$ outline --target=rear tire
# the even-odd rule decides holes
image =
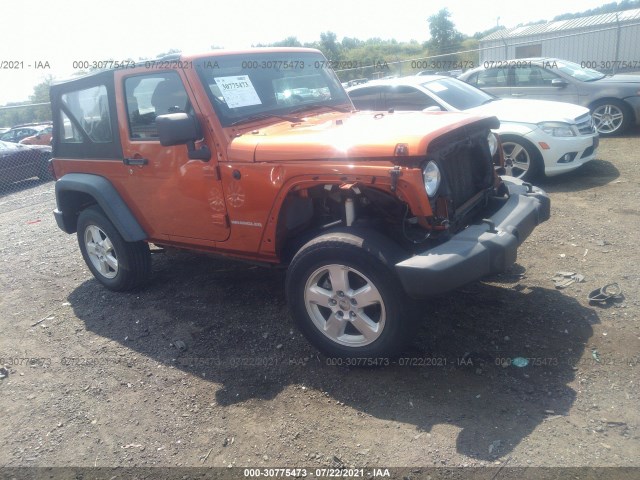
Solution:
[[[148,244],[142,241],[134,242],[126,242],[111,222],[98,206],[92,206],[82,211],[78,217],[77,232],[78,241],[82,255],[87,265],[97,280],[110,290],[117,291],[125,291],[135,289],[147,281],[151,272],[151,257]]]
[[[323,234],[305,244],[295,256],[288,269],[286,284],[287,300],[296,324],[309,342],[329,357],[344,359],[359,359],[354,365],[384,365],[405,346],[414,324],[409,302],[401,288],[400,283],[392,270],[395,253],[369,237],[341,232]]]
[[[632,113],[626,104],[621,101],[613,99],[597,101],[592,107],[592,114],[594,125],[600,136],[605,137],[615,136],[625,133],[632,123]]]

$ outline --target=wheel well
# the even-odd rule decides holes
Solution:
[[[98,204],[106,216],[114,225],[123,238],[129,242],[144,240],[148,237],[127,205],[111,182],[102,176],[91,174],[69,173],[57,180],[55,187],[58,209],[57,217],[60,225],[60,217],[64,227],[63,230],[69,233],[75,233],[78,213],[85,207],[92,204]]]
[[[338,184],[315,185],[307,189],[289,192],[280,209],[276,231],[276,251],[282,264],[287,265],[302,246],[315,237],[337,229],[355,229],[368,231],[377,236],[385,237],[400,248],[407,249],[402,240],[402,225],[408,213],[408,206],[390,193],[375,188],[355,185],[345,188]]]
[[[97,203],[96,199],[90,195],[84,192],[74,191],[66,191],[58,193],[58,207],[60,211],[64,212],[66,229],[67,233],[75,233],[77,230],[77,220],[80,213],[85,209],[92,205],[96,205]]]

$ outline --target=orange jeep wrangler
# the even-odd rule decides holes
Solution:
[[[51,86],[57,225],[68,234],[77,232],[80,250],[95,278],[109,289],[120,291],[136,288],[145,282],[152,272],[149,244],[196,250],[287,268],[285,294],[296,324],[312,344],[329,356],[371,359],[400,351],[413,323],[408,300],[447,292],[486,275],[502,271],[515,261],[518,247],[538,224],[549,218],[550,201],[543,191],[513,178],[497,176],[495,165],[502,152],[491,129],[498,127],[497,118],[440,112],[357,112],[322,53],[314,49],[272,48],[241,51],[217,51],[195,56],[174,56],[99,72]]]

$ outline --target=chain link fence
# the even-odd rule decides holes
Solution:
[[[30,192],[33,188],[48,185],[47,188],[38,190],[53,190],[53,178],[48,161],[52,157],[50,145],[25,145],[13,142],[0,141],[0,213],[2,213],[43,201],[42,194],[36,195]]]

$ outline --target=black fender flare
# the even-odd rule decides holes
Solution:
[[[98,175],[81,173],[68,173],[55,182],[55,191],[57,208],[54,213],[57,222],[61,229],[68,233],[75,233],[77,229],[77,216],[83,207],[77,199],[91,197],[101,209],[126,241],[133,242],[145,240],[148,236],[111,182],[104,177]]]

